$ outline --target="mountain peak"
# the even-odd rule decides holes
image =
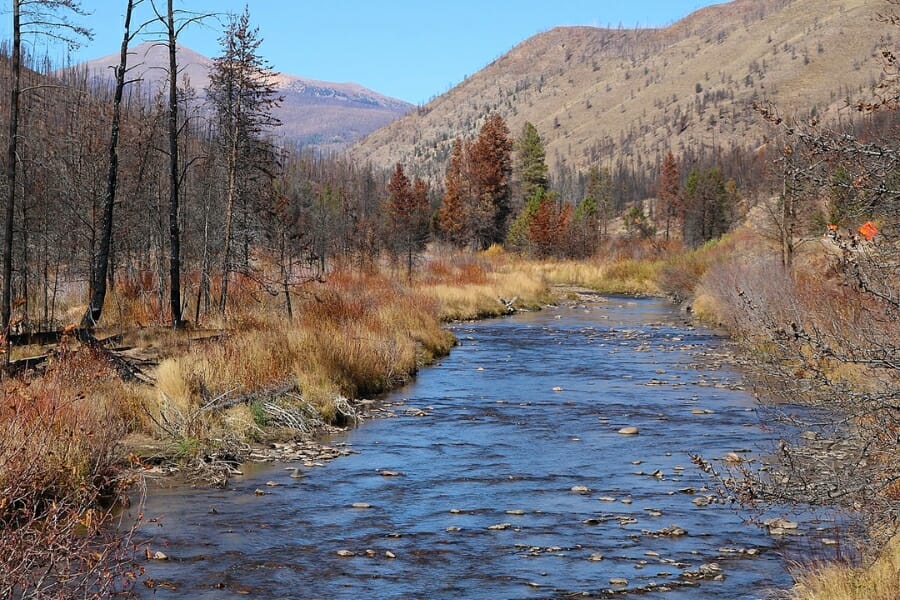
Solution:
[[[380,94],[355,83],[336,83],[314,80],[277,72],[272,82],[284,100],[275,113],[282,122],[279,132],[285,139],[305,145],[338,148],[353,142],[409,112],[414,107],[406,102]],[[159,42],[145,42],[129,49],[129,76],[133,79],[140,79],[143,85],[155,90],[164,85],[168,76],[168,46]],[[178,45],[179,84],[186,82],[201,94],[209,84],[209,73],[214,60],[182,45]],[[112,77],[112,68],[118,64],[119,54],[112,54],[86,62],[83,66],[88,72],[99,77]]]

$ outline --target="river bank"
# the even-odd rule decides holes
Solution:
[[[723,457],[732,451],[750,460],[771,437],[755,420],[753,399],[742,387],[738,372],[728,368],[723,339],[707,329],[691,327],[662,300],[619,298],[608,299],[592,298],[506,319],[453,326],[461,344],[450,355],[390,396],[392,417],[369,421],[326,442],[343,456],[323,468],[302,463],[249,466],[222,491],[171,488],[150,496],[144,510],[148,516],[166,515],[145,528],[168,559],[146,564],[158,597],[230,597],[248,593],[257,597],[282,597],[287,588],[297,597],[421,597],[427,585],[431,597],[555,597],[580,591],[595,595],[671,590],[666,597],[750,598],[749,590],[790,584],[778,548],[798,542],[797,529],[779,536],[746,524],[732,509],[715,501],[715,492],[690,463],[692,451]],[[799,522],[799,530],[812,531],[826,524]],[[628,425],[639,428],[635,437],[617,433]]]
[[[38,503],[69,489],[95,489],[96,495],[79,497],[68,514],[76,527],[86,514],[96,514],[92,527],[111,513],[93,512],[100,491],[124,490],[131,478],[114,474],[122,456],[120,441],[131,430],[154,442],[131,457],[143,470],[203,472],[221,481],[243,460],[299,460],[313,465],[352,453],[352,449],[317,446],[293,441],[314,427],[346,431],[364,404],[355,406],[341,398],[364,398],[405,383],[420,367],[447,353],[453,342],[440,326],[444,320],[507,314],[512,307],[534,308],[551,300],[548,284],[567,283],[603,291],[659,295],[664,291],[693,307],[693,315],[730,326],[752,361],[770,365],[782,359],[797,374],[797,361],[774,345],[764,326],[738,311],[733,258],[744,255],[740,276],[758,273],[746,267],[746,241],[737,236],[689,255],[644,261],[628,258],[606,263],[531,263],[494,251],[479,257],[432,261],[413,285],[368,274],[338,273],[295,308],[313,336],[284,325],[270,306],[239,315],[233,323],[238,333],[219,337],[210,342],[194,342],[172,334],[154,353],[159,357],[152,384],[122,384],[106,360],[64,345],[45,376],[7,390],[7,398],[19,399],[3,423],[8,432],[5,465],[20,465],[32,478],[18,478]],[[53,433],[52,419],[85,433],[56,449],[56,437],[28,438],[12,434],[22,429],[23,418],[32,418],[27,427]],[[57,464],[28,463],[34,457],[55,456],[82,467],[60,471]],[[826,315],[835,306],[822,302],[830,296],[817,295],[817,314]],[[428,418],[428,408],[415,407],[411,416]],[[70,479],[59,480],[60,472],[72,474]],[[25,565],[30,546],[21,553]],[[566,291],[576,300],[577,288]]]

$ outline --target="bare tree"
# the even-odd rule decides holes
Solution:
[[[7,203],[5,209],[2,291],[0,295],[0,319],[4,333],[8,330],[11,314],[11,301],[14,223],[17,188],[19,121],[21,86],[21,42],[23,33],[42,35],[67,44],[71,48],[76,47],[81,39],[91,37],[91,31],[70,20],[70,14],[84,15],[78,0],[12,0],[12,22],[13,39],[10,64],[12,84],[10,94],[9,117],[9,134],[6,171],[7,186]]]
[[[119,162],[118,145],[120,131],[121,107],[126,80],[128,53],[128,47],[135,35],[131,30],[131,24],[133,9],[136,4],[140,4],[142,0],[127,0],[124,21],[124,32],[120,52],[120,59],[115,71],[115,88],[113,100],[113,110],[109,146],[109,161],[106,192],[104,199],[100,241],[94,261],[94,265],[89,293],[90,301],[86,312],[82,320],[82,327],[89,328],[94,326],[101,317],[107,289],[107,277],[112,239],[114,206],[116,201]]]

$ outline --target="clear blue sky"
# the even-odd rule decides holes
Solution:
[[[436,2],[428,0],[176,0],[176,7],[197,12],[240,12],[248,4],[252,20],[264,40],[261,50],[276,70],[298,76],[335,82],[354,81],[378,92],[420,104],[448,89],[527,38],[558,25],[664,26],[699,8],[722,0],[456,0]],[[80,21],[94,31],[95,39],[74,54],[75,60],[96,58],[119,51],[125,0],[82,0],[81,5],[92,14]],[[210,19],[205,26],[194,26],[185,31],[180,42],[209,57],[218,54],[219,23]],[[8,39],[11,19],[7,2],[0,13],[0,35]],[[50,56],[60,56],[64,50],[55,47]],[[137,9],[146,17],[149,5]]]

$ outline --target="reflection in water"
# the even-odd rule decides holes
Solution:
[[[538,598],[608,597],[610,590],[630,590],[642,598],[758,598],[770,588],[790,584],[775,541],[725,505],[704,504],[705,483],[690,463],[691,452],[715,457],[734,451],[750,454],[764,449],[771,434],[760,429],[750,394],[733,389],[738,374],[716,364],[718,338],[709,331],[686,326],[664,301],[613,299],[607,303],[562,308],[454,328],[462,344],[443,362],[422,372],[415,383],[389,397],[422,410],[368,423],[337,440],[359,452],[291,480],[288,465],[250,467],[223,491],[176,489],[151,492],[145,511],[147,518],[161,518],[143,529],[171,559],[147,564],[149,578],[163,585],[154,591],[158,598]],[[639,436],[619,435],[624,426],[639,427]]]

